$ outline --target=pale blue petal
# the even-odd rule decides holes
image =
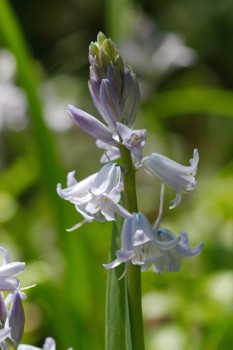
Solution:
[[[145,145],[146,134],[146,130],[145,129],[137,130],[130,129],[128,126],[118,122],[117,125],[117,129],[122,139],[122,144],[128,149],[129,149],[133,157],[135,157],[137,161],[141,160],[142,156],[142,152],[143,148]]]
[[[140,91],[138,82],[134,73],[132,73],[127,67],[124,72],[123,83],[122,95],[121,97],[120,104],[122,111],[122,120],[126,121],[127,125],[131,125],[133,124],[135,120],[136,114],[138,110],[140,102]]]
[[[92,98],[93,101],[96,108],[100,114],[101,116],[103,112],[102,107],[100,100],[100,93],[99,88],[100,90],[100,84],[97,80],[96,78],[91,76],[89,81],[88,84],[89,90],[91,94]]]
[[[104,111],[104,116],[103,116],[109,126],[114,127],[116,127],[116,123],[117,121],[121,121],[121,111],[119,103],[119,100],[115,89],[111,81],[107,79],[102,79],[100,86],[100,96],[102,107]]]
[[[103,264],[103,266],[107,269],[108,269],[114,268],[120,265],[123,261],[121,261],[121,260],[117,258],[117,259],[112,262],[107,264]]]
[[[186,232],[181,232],[181,240],[179,244],[176,248],[177,253],[183,256],[184,257],[193,257],[199,255],[202,250],[204,243],[201,242],[198,246],[191,248],[189,247],[189,243],[188,236]]]
[[[2,276],[0,279],[0,290],[3,291],[14,292],[17,288],[18,290],[19,284],[19,280],[15,277]]]
[[[5,329],[0,329],[0,342],[2,342],[8,337],[10,337],[10,333],[11,329],[9,328],[3,328]]]
[[[141,245],[149,241],[150,240],[143,230],[136,230],[134,236],[134,246]]]
[[[121,216],[125,218],[131,218],[132,216],[132,214],[127,211],[124,207],[119,204],[115,204],[115,209],[116,213],[117,213]]]
[[[132,218],[126,218],[123,225],[122,232],[121,240],[122,250],[127,251],[131,251],[133,248],[134,230],[134,221],[135,221],[134,217],[130,217]]]
[[[106,198],[101,198],[101,212],[103,216],[104,216],[107,221],[111,221],[115,220],[115,205],[110,199]]]
[[[67,178],[67,184],[68,188],[62,189],[61,184],[57,184],[57,192],[60,197],[64,199],[69,200],[73,197],[83,197],[88,194],[88,193],[93,182],[97,175],[97,173],[93,174],[82,180],[78,182],[75,180],[74,176],[75,172],[73,171],[68,173]],[[71,185],[71,186],[68,185],[72,184]]]
[[[120,167],[113,163],[109,163],[102,167],[102,168],[96,177],[91,187],[91,192],[96,195],[99,195],[105,193],[107,189],[109,193],[111,191],[116,187],[119,186],[121,175]]]
[[[24,344],[20,344],[17,349],[18,350],[41,350],[43,349],[30,345]]]
[[[51,337],[49,337],[45,339],[45,342],[43,346],[43,350],[56,350],[56,344],[53,338]]]
[[[69,104],[68,108],[68,112],[77,125],[87,133],[92,136],[96,139],[99,139],[105,142],[107,142],[111,144],[115,144],[115,142],[112,137],[112,131],[106,126],[97,119],[89,114]]]
[[[121,75],[119,71],[114,65],[110,64],[108,67],[107,72],[107,79],[111,81],[112,84],[115,88],[117,94],[118,100],[120,100],[122,92],[122,80]]]
[[[115,252],[117,253],[116,254],[117,258],[121,260],[121,262],[126,262],[131,258],[133,251],[129,250],[119,250]]]
[[[20,273],[25,269],[26,265],[24,262],[14,262],[6,264],[0,266],[0,277],[2,276],[6,276],[13,277]]]

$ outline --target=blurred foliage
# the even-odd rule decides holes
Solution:
[[[27,291],[28,298],[25,304],[27,321],[24,342],[40,346],[47,335],[53,336],[57,341],[59,350],[68,348],[100,350],[104,349],[105,291],[107,273],[101,265],[108,262],[112,224],[89,223],[76,232],[70,233],[64,231],[81,219],[72,207],[56,196],[56,184],[61,181],[64,186],[67,172],[74,169],[80,179],[99,169],[100,150],[95,149],[94,140],[71,124],[65,112],[67,103],[72,103],[97,116],[87,89],[88,70],[87,52],[89,44],[100,30],[115,38],[138,75],[142,92],[142,104],[136,126],[148,128],[148,143],[144,153],[160,152],[185,164],[192,154],[193,147],[197,147],[201,157],[198,178],[198,190],[193,196],[185,197],[181,205],[174,211],[165,210],[163,224],[177,234],[183,229],[189,232],[192,246],[203,240],[205,244],[202,254],[197,259],[184,261],[181,272],[159,276],[150,271],[143,274],[143,303],[147,349],[231,350],[233,341],[233,273],[232,269],[233,227],[233,162],[232,158],[233,140],[233,40],[233,4],[228,1],[142,1],[101,1],[85,0],[11,1],[12,12],[8,9],[6,1],[0,0],[0,47],[11,51],[5,61],[0,54],[0,225],[1,245],[10,250],[11,257],[27,262],[28,269],[22,275],[22,286],[37,284],[35,288]],[[139,208],[155,219],[160,186],[148,176],[138,172]],[[175,194],[167,188],[166,204]],[[9,65],[11,56],[13,65]]]

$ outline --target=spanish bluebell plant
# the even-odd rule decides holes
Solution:
[[[143,150],[146,140],[146,129],[137,130],[133,128],[140,103],[140,94],[138,81],[130,66],[125,62],[118,51],[114,42],[100,32],[97,37],[97,41],[90,44],[89,51],[90,75],[88,85],[93,102],[102,119],[97,118],[82,110],[71,105],[68,106],[68,113],[75,123],[85,132],[93,137],[96,141],[96,146],[105,151],[99,162],[106,164],[99,171],[78,182],[74,178],[75,171],[70,172],[67,177],[67,188],[62,188],[61,184],[57,184],[57,192],[59,196],[73,204],[78,212],[83,216],[84,220],[75,225],[72,229],[76,229],[86,222],[99,221],[123,221],[122,232],[115,231],[114,235],[121,234],[121,246],[115,252],[115,258],[112,262],[104,264],[105,268],[109,270],[116,268],[123,263],[125,267],[122,274],[114,283],[121,283],[122,279],[127,280],[127,292],[124,296],[129,314],[129,319],[125,344],[121,349],[115,347],[114,350],[122,350],[126,349],[139,350],[144,350],[142,313],[141,308],[141,272],[152,266],[154,271],[159,274],[166,271],[173,272],[180,270],[182,258],[196,256],[201,252],[203,243],[194,248],[190,248],[187,232],[183,232],[177,237],[170,231],[161,226],[164,197],[164,184],[173,188],[176,192],[176,197],[172,202],[171,210],[180,205],[182,193],[191,193],[196,187],[196,176],[199,157],[197,149],[195,149],[193,158],[190,162],[190,166],[184,166],[158,153],[154,153],[150,156],[143,157]],[[159,213],[155,223],[151,224],[144,213],[138,210],[135,174],[142,169],[158,179],[161,183]],[[106,350],[113,350],[111,343],[106,336]],[[113,328],[119,327],[118,320],[112,316]],[[19,350],[31,350],[25,347]]]

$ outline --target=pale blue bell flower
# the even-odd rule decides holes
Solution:
[[[163,183],[161,187],[159,213],[153,228],[144,214],[135,212],[131,218],[126,218],[123,225],[121,241],[121,249],[116,251],[116,258],[112,263],[102,265],[108,269],[114,268],[123,263],[127,265],[121,278],[125,275],[130,262],[141,267],[141,271],[146,271],[152,264],[154,271],[160,274],[165,271],[170,271],[174,272],[180,270],[182,259],[185,257],[192,257],[198,255],[201,251],[204,243],[200,243],[196,248],[190,248],[187,233],[181,232],[180,237],[176,237],[173,233],[166,229],[159,227],[162,215],[163,208],[164,187]]]
[[[119,123],[117,123],[117,130],[122,140],[122,144],[129,150],[130,150],[132,156],[132,160],[136,163],[141,161],[143,148],[145,146],[146,142],[146,129],[136,130],[134,130],[130,128],[126,125]]]
[[[193,157],[190,161],[191,166],[184,166],[160,154],[154,153],[151,156],[142,158],[141,164],[144,168],[150,175],[154,176],[159,179],[162,183],[166,184],[174,189],[177,193],[176,198],[172,201],[173,205],[169,207],[171,209],[178,206],[181,200],[182,193],[189,193],[195,190],[197,182],[195,178],[197,171],[197,167],[199,160],[198,150],[194,149]]]
[[[162,255],[158,257],[154,257],[154,261],[149,264],[143,267],[148,268],[153,262],[153,270],[160,274],[166,271],[172,272],[176,272],[180,270],[183,257],[184,258],[189,258],[194,257],[200,254],[202,250],[203,245],[202,241],[197,247],[191,248],[189,245],[189,241],[188,236],[186,232],[180,232],[181,239],[177,245],[172,248],[168,251],[164,251]],[[164,228],[160,228],[155,235],[157,239],[164,242],[168,242],[174,240],[175,236],[172,232]]]
[[[3,255],[3,263],[0,267],[0,290],[3,291],[14,292],[19,286],[19,280],[15,277],[19,274],[25,269],[26,265],[24,262],[9,262],[9,255],[7,250],[2,247],[0,247],[0,251]]]
[[[107,163],[100,171],[79,182],[78,183],[74,177],[74,172],[69,173],[67,177],[67,188],[62,189],[61,184],[57,184],[57,192],[60,197],[73,203],[76,209],[85,219],[69,230],[77,229],[86,222],[92,222],[93,220],[104,221],[110,221],[115,220],[115,212],[124,217],[129,217],[132,215],[119,204],[123,187],[121,169],[116,163]]]
[[[158,257],[162,256],[163,252],[168,250],[172,248],[177,245],[180,239],[179,237],[167,242],[163,242],[157,239],[154,235],[153,230],[148,220],[144,214],[140,213],[133,213],[133,216],[130,218],[126,218],[123,225],[121,241],[121,250],[117,250],[116,253],[117,259],[112,262],[108,264],[104,264],[103,266],[108,269],[116,267],[122,263],[126,263],[126,268],[124,273],[122,277],[123,277],[127,270],[128,266],[130,262],[136,265],[140,265],[142,269],[144,264],[148,264],[148,261],[153,261],[154,257]]]
[[[143,147],[145,146],[146,142],[146,130],[144,129],[138,130],[134,130],[124,124],[117,122],[116,125],[118,134],[121,138],[114,138],[120,143],[131,152],[132,160],[135,166],[139,164],[142,158]],[[121,157],[120,151],[118,147],[102,141],[97,139],[96,143],[97,147],[105,150],[105,151],[100,160],[101,163],[110,162],[108,161],[113,161]]]

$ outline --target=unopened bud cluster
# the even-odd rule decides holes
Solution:
[[[125,66],[125,63],[119,52],[116,47],[115,43],[111,39],[106,37],[101,31],[97,37],[97,41],[90,44],[89,49],[90,74],[95,76],[98,81],[106,77],[109,66],[112,65],[118,70],[119,74],[123,75]]]
[[[89,88],[95,105],[97,109],[109,127],[113,129],[116,128],[116,121],[128,125],[133,125],[140,102],[140,94],[138,82],[135,75],[128,65],[127,66],[118,51],[114,43],[111,39],[107,39],[103,33],[98,33],[97,42],[90,44],[89,54],[90,70]]]

